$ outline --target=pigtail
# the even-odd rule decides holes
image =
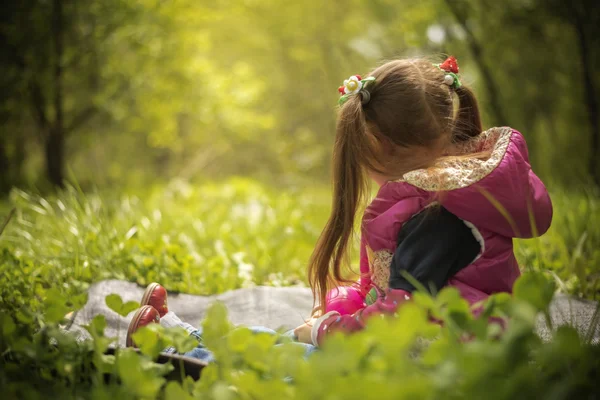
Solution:
[[[332,159],[333,185],[333,196],[331,214],[320,236],[310,259],[308,280],[313,292],[314,299],[320,310],[324,313],[326,296],[332,283],[343,282],[342,267],[349,265],[348,254],[349,243],[353,235],[355,218],[358,209],[366,190],[366,179],[364,169],[359,158],[366,138],[364,113],[359,96],[353,96],[341,109],[338,121]]]
[[[445,154],[449,157],[449,142],[463,140],[479,135],[482,129],[478,106],[473,92],[458,82],[458,66],[455,59],[451,58],[443,63],[435,66],[426,60],[400,60],[389,62],[372,71],[364,81],[369,80],[368,92],[362,91],[359,76],[353,75],[338,89],[342,95],[339,102],[341,106],[338,118],[332,161],[333,183],[333,196],[331,214],[317,242],[309,262],[308,278],[318,310],[325,311],[327,294],[330,287],[346,282],[343,276],[343,268],[349,266],[348,253],[349,245],[354,233],[356,215],[363,199],[368,192],[368,173],[374,173],[389,179],[400,179],[409,171],[432,167]],[[458,95],[459,105],[455,117],[453,108],[452,91]]]
[[[463,141],[479,135],[482,131],[482,124],[477,100],[473,91],[466,86],[462,85],[454,89],[459,101],[458,110],[453,125],[452,136],[454,141]]]

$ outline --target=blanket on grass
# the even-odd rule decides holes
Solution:
[[[220,301],[227,306],[229,317],[232,323],[250,326],[264,326],[274,329],[291,329],[302,324],[310,314],[313,304],[312,295],[309,288],[289,287],[282,288],[274,287],[256,287],[235,290],[212,296],[201,296],[169,292],[169,309],[177,313],[182,320],[198,327],[210,304],[215,301]],[[92,285],[89,290],[88,303],[75,314],[68,330],[74,332],[83,340],[90,337],[82,326],[88,324],[95,315],[103,314],[107,320],[106,336],[116,337],[118,331],[118,344],[124,347],[127,328],[134,312],[124,318],[110,310],[105,303],[105,297],[112,293],[120,294],[124,302],[132,300],[140,301],[145,288],[139,286],[135,283],[117,280],[105,280]],[[557,294],[551,304],[550,309],[554,329],[566,324],[575,326],[581,332],[587,332],[591,327],[592,317],[597,306],[596,302],[577,299],[565,295]],[[541,315],[537,325],[537,332],[542,339],[547,340],[551,338],[551,332]],[[593,343],[600,343],[600,327],[596,326],[593,336]]]

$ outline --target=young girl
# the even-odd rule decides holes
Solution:
[[[357,75],[349,78],[341,88],[340,109],[333,155],[333,205],[331,214],[310,260],[309,281],[322,315],[295,329],[294,334],[299,342],[320,346],[329,334],[339,331],[350,333],[363,328],[370,316],[394,313],[402,302],[409,300],[414,289],[404,276],[405,271],[427,287],[438,290],[445,285],[455,286],[464,298],[474,304],[496,292],[509,292],[520,273],[513,251],[512,239],[541,235],[549,228],[552,216],[551,201],[543,184],[531,170],[525,140],[519,132],[508,127],[492,128],[483,132],[476,99],[472,91],[460,83],[456,59],[450,57],[441,64],[433,64],[423,59],[391,61],[374,70],[364,79]],[[359,206],[368,189],[369,177],[380,186],[379,192],[363,214],[361,228],[360,279],[353,284],[344,280],[348,251]],[[134,316],[129,333],[155,319],[166,325],[181,325],[192,331],[171,312],[162,318],[154,307],[147,305]]]
[[[422,59],[391,61],[376,69],[364,81],[358,76],[351,77],[340,90],[343,94],[333,155],[334,193],[332,213],[312,255],[309,270],[310,283],[325,313],[313,323],[300,327],[295,331],[302,342],[310,335],[314,344],[320,344],[327,335],[335,331],[351,332],[362,328],[372,314],[394,312],[400,303],[408,299],[413,288],[400,274],[400,270],[415,271],[422,282],[436,273],[448,277],[448,285],[456,287],[469,303],[474,304],[497,292],[510,292],[520,272],[513,251],[512,239],[533,237],[544,233],[550,226],[552,215],[551,201],[543,184],[531,170],[525,140],[519,132],[508,127],[492,128],[483,132],[477,102],[472,91],[460,83],[457,61],[451,56],[441,64],[434,65]],[[457,257],[456,249],[444,244],[443,234],[429,237],[430,232],[409,232],[407,237],[401,230],[414,215],[423,217],[424,210],[435,205],[445,213],[460,219],[469,227],[480,246],[476,259],[460,271],[447,263],[448,258]],[[367,175],[381,186],[376,197],[365,211],[362,221],[360,281],[349,287],[339,287],[328,292],[330,287],[344,281],[342,272],[358,206],[366,191]]]

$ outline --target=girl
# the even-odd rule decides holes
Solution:
[[[456,58],[450,57],[441,64],[434,65],[422,59],[391,61],[374,70],[365,80],[356,75],[344,82],[333,155],[333,205],[331,214],[311,258],[309,270],[309,281],[322,306],[323,316],[295,330],[301,342],[310,340],[317,345],[329,334],[336,331],[351,332],[362,328],[369,317],[375,314],[394,312],[400,303],[409,299],[413,287],[398,272],[405,269],[422,281],[437,277],[433,283],[440,285],[440,276],[448,278],[448,285],[456,287],[469,303],[474,304],[497,292],[510,292],[520,272],[513,251],[512,239],[533,237],[542,234],[549,228],[552,217],[551,201],[544,185],[531,169],[525,140],[519,132],[508,127],[492,128],[483,132],[477,102],[472,91],[460,83]],[[443,212],[461,220],[470,228],[480,247],[475,259],[461,270],[447,263],[448,258],[456,258],[458,249],[444,245],[443,235],[433,236],[427,231],[400,232],[414,215],[420,216],[430,206],[441,208]],[[328,292],[330,287],[344,282],[343,271],[358,206],[366,191],[367,175],[381,185],[378,193],[363,215],[360,267],[361,279],[349,287],[340,286]]]
[[[350,333],[363,328],[370,316],[394,313],[402,302],[409,300],[414,287],[405,279],[402,271],[406,271],[424,285],[437,290],[445,285],[455,286],[465,299],[474,304],[496,292],[509,292],[520,273],[513,251],[512,238],[542,235],[549,227],[552,215],[551,201],[543,184],[530,168],[526,144],[520,133],[506,126],[482,131],[477,102],[472,91],[460,83],[456,59],[450,57],[442,63],[434,65],[423,59],[398,60],[389,62],[374,70],[364,79],[357,75],[350,77],[338,90],[342,93],[333,156],[333,205],[331,214],[310,260],[309,279],[321,315],[295,329],[294,334],[299,342],[309,344],[307,352],[322,344],[328,335],[337,331]],[[359,206],[368,189],[368,177],[380,186],[378,194],[365,211],[361,225],[360,280],[350,284],[343,277],[347,264],[347,252]],[[158,289],[149,287],[147,299],[132,321],[128,336],[140,326],[159,320],[164,325],[180,325],[193,332],[171,312],[162,316],[149,300]]]

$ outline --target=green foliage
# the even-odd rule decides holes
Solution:
[[[286,286],[306,283],[306,263],[327,216],[329,201],[326,187],[319,187],[276,190],[246,179],[232,179],[224,183],[196,186],[176,181],[167,186],[146,191],[144,195],[115,195],[111,192],[84,194],[70,186],[57,196],[46,198],[15,190],[11,195],[11,203],[5,206],[7,212],[15,205],[18,210],[0,240],[1,248],[7,255],[2,268],[9,270],[16,265],[23,271],[23,282],[19,286],[22,294],[49,286],[66,293],[68,298],[83,292],[90,282],[111,278],[131,280],[143,285],[156,281],[164,283],[168,289],[198,294],[211,294],[254,285]],[[555,210],[552,227],[541,239],[515,241],[517,258],[523,268],[548,271],[556,277],[559,290],[592,299],[600,295],[600,203],[594,194],[558,191],[551,192]],[[19,303],[25,303],[28,298],[18,298]]]
[[[136,196],[102,197],[97,194],[84,195],[73,188],[68,188],[57,197],[46,199],[15,190],[11,198],[19,210],[1,239],[3,248],[7,248],[15,262],[35,272],[41,281],[70,293],[79,293],[92,281],[109,278],[129,279],[145,285],[153,281],[165,282],[169,289],[200,294],[211,294],[254,284],[289,285],[304,282],[306,261],[328,210],[325,187],[306,193],[276,191],[246,180],[232,180],[225,184],[208,184],[198,187],[178,183],[149,193],[142,198]]]
[[[599,350],[570,327],[559,328],[550,343],[543,343],[535,334],[536,314],[545,312],[555,288],[591,298],[598,295],[598,245],[600,238],[596,198],[582,194],[554,192],[555,217],[552,229],[541,239],[517,241],[517,254],[526,273],[515,285],[514,296],[496,295],[483,305],[482,318],[473,318],[468,305],[454,289],[443,290],[434,298],[417,292],[413,303],[403,307],[397,319],[373,321],[364,332],[347,337],[333,337],[324,348],[304,361],[302,347],[266,334],[253,335],[247,328],[233,328],[222,305],[214,304],[204,322],[203,344],[214,352],[218,362],[205,369],[199,383],[186,380],[166,382],[173,366],[153,363],[160,351],[171,345],[183,353],[197,345],[183,330],[150,325],[133,336],[141,352],[119,351],[114,355],[104,354],[115,340],[104,336],[105,318],[97,315],[86,328],[93,340],[80,343],[61,329],[66,313],[83,307],[89,283],[108,278],[128,279],[144,285],[156,279],[172,290],[206,294],[257,284],[282,285],[305,284],[305,263],[327,215],[326,189],[275,191],[252,181],[236,179],[224,183],[193,186],[176,182],[138,196],[91,193],[86,195],[71,187],[49,199],[14,190],[10,202],[1,206],[7,212],[16,205],[17,211],[0,238],[0,274],[6,278],[0,286],[0,386],[9,398],[286,398],[368,398],[374,394],[382,398],[578,398],[593,390],[594,379],[599,379]],[[113,295],[106,297],[106,304],[115,312],[125,316],[137,305]],[[510,318],[511,324],[502,336],[497,325],[485,323],[485,317]],[[429,315],[444,322],[442,326],[429,323]]]
[[[157,396],[160,389],[166,380],[160,376],[159,372],[164,372],[152,367],[151,362],[143,362],[132,348],[127,348],[119,350],[116,364],[116,368],[124,390],[128,392],[132,398],[153,398]]]
[[[374,395],[383,399],[487,398],[491,399],[532,398],[570,399],[597,393],[596,381],[600,378],[600,347],[586,344],[572,327],[558,328],[551,342],[542,342],[535,334],[536,311],[542,304],[536,299],[502,296],[494,296],[484,305],[487,315],[510,320],[506,331],[500,336],[498,326],[473,318],[470,310],[454,289],[444,289],[433,299],[423,292],[401,308],[396,318],[372,320],[365,331],[349,336],[335,335],[320,349],[305,360],[302,346],[289,342],[276,345],[277,337],[266,334],[252,334],[247,328],[235,328],[228,322],[226,309],[218,302],[210,308],[203,323],[204,331],[203,344],[214,351],[218,361],[205,368],[198,382],[187,380],[165,382],[173,366],[154,364],[157,352],[148,353],[145,349],[175,344],[182,330],[165,329],[152,324],[136,333],[135,340],[141,347],[141,353],[128,349],[119,349],[114,357],[104,355],[105,346],[95,344],[104,340],[102,318],[96,318],[89,327],[95,339],[78,345],[53,323],[30,339],[25,337],[26,347],[18,346],[16,330],[27,327],[23,322],[16,322],[2,313],[3,329],[0,337],[4,356],[0,378],[8,397],[39,398],[37,390],[44,387],[44,396],[67,398],[121,398],[212,399],[335,398],[364,399]],[[539,273],[530,272],[520,279],[520,288],[534,289],[551,283]],[[430,314],[440,318],[442,325],[431,323]],[[190,344],[185,344],[180,351],[192,348]]]
[[[334,126],[337,85],[350,74],[364,73],[382,58],[451,52],[459,57],[464,82],[473,86],[481,100],[486,125],[509,124],[525,133],[536,172],[566,186],[583,183],[598,166],[589,125],[598,112],[593,106],[598,83],[597,52],[583,53],[597,35],[599,13],[591,2],[525,1],[384,0],[339,2],[213,1],[90,1],[83,7],[72,1],[31,0],[7,4],[0,15],[1,51],[0,86],[4,95],[0,107],[0,195],[16,185],[36,185],[43,176],[50,134],[62,133],[71,174],[84,187],[138,186],[175,176],[183,179],[125,196],[104,190],[85,194],[71,186],[48,198],[14,189],[8,201],[0,203],[0,389],[5,398],[206,398],[210,399],[335,398],[585,398],[599,378],[600,351],[567,326],[559,329],[550,343],[542,343],[533,332],[536,312],[545,312],[554,289],[596,300],[600,294],[600,204],[597,193],[551,191],[556,212],[551,230],[541,239],[515,241],[517,257],[527,273],[515,286],[515,296],[496,295],[483,305],[483,317],[511,317],[509,329],[498,338],[498,328],[473,317],[456,290],[443,290],[435,299],[421,293],[393,320],[374,321],[362,334],[334,338],[308,360],[302,360],[303,349],[291,343],[274,346],[277,338],[230,326],[223,306],[213,305],[206,320],[204,341],[220,360],[205,370],[201,381],[165,382],[172,367],[152,362],[164,347],[173,346],[184,352],[196,344],[183,331],[152,326],[135,333],[141,350],[104,354],[114,340],[104,336],[105,319],[98,315],[86,328],[93,340],[81,344],[61,329],[67,313],[83,307],[89,283],[108,278],[126,279],[143,285],[156,280],[173,290],[206,295],[253,285],[305,285],[305,264],[327,215],[329,197],[324,187]],[[256,177],[270,186],[237,179],[191,187],[186,181],[208,176],[215,180],[234,174]],[[137,305],[109,295],[107,306],[124,316]],[[17,211],[4,231],[4,218],[15,206]],[[428,323],[429,315],[445,322],[442,327]],[[593,76],[584,81],[586,67]]]
[[[524,300],[531,304],[537,311],[541,311],[547,308],[555,293],[555,282],[549,281],[539,274],[527,274],[514,285],[513,292],[514,296],[519,299]]]
[[[131,312],[138,308],[139,308],[140,304],[135,301],[128,301],[127,303],[123,303],[122,298],[117,294],[111,294],[107,296],[105,300],[108,307],[113,311],[121,316],[125,317]]]
[[[522,267],[549,271],[555,276],[559,289],[564,292],[572,293],[578,296],[596,299],[600,299],[600,203],[597,192],[568,192],[558,190],[551,192],[554,210],[552,225],[549,231],[539,239],[515,241],[515,252]]]
[[[591,145],[590,119],[595,111],[586,103],[586,87],[598,97],[598,53],[593,51],[584,59],[579,29],[591,50],[598,33],[598,14],[590,0],[567,2],[541,0],[504,2],[464,0],[390,0],[333,2],[307,1],[300,3],[272,1],[144,1],[90,0],[85,8],[72,1],[62,1],[63,29],[53,27],[54,1],[29,0],[24,3],[7,5],[0,19],[0,29],[4,35],[0,81],[6,100],[0,104],[0,115],[5,122],[0,129],[0,192],[6,192],[14,184],[42,184],[44,175],[43,148],[50,128],[56,127],[55,93],[61,93],[67,166],[84,186],[136,185],[179,176],[187,179],[198,175],[220,177],[241,174],[270,181],[301,182],[307,178],[326,181],[330,148],[333,138],[338,85],[351,74],[364,74],[383,59],[452,52],[460,60],[463,82],[473,86],[480,98],[486,126],[509,125],[523,131],[529,142],[534,166],[543,176],[568,185],[587,181],[598,153]],[[64,51],[58,55],[54,45],[58,32],[63,32]],[[588,65],[593,79],[587,84],[581,72]],[[462,22],[450,12],[453,4],[461,10]],[[55,79],[55,66],[62,66],[62,80]],[[32,29],[21,29],[27,22]]]

